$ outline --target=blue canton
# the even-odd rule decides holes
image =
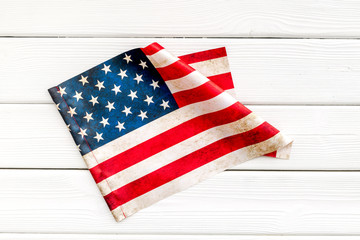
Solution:
[[[49,89],[49,92],[58,108],[72,135],[82,155],[83,155],[150,122],[167,114],[179,108],[169,89],[162,78],[143,52],[139,49],[134,49],[106,61],[64,82],[57,86]]]

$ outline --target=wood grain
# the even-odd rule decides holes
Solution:
[[[236,169],[249,170],[259,169],[276,170],[360,170],[360,164],[358,158],[360,151],[360,127],[358,123],[360,116],[360,106],[248,106],[253,111],[294,139],[293,150],[289,161],[264,157],[247,162],[236,167]],[[0,135],[0,168],[85,168],[85,165],[67,129],[54,104],[0,104]]]
[[[320,235],[324,234],[347,235],[360,234],[359,226],[360,222],[360,172],[354,172],[241,172],[224,172],[206,181],[156,204],[119,223],[115,222],[88,171],[80,170],[0,170],[0,232],[55,233],[101,233],[140,234],[245,234],[250,235],[257,234]]]
[[[175,54],[179,55],[221,46],[226,46],[239,100],[246,104],[312,104],[349,105],[360,104],[360,42],[356,40],[318,40],[302,39],[292,40],[270,39],[109,39],[102,38],[88,39],[68,39],[18,38],[0,39],[0,62],[1,66],[0,77],[1,86],[0,91],[0,103],[51,103],[47,89],[64,81],[122,52],[133,48],[145,46],[154,41],[158,41]]]
[[[0,4],[1,13],[0,18],[0,36],[80,36],[143,37],[147,36],[154,37],[182,37],[186,36],[197,37],[280,37],[321,38],[358,38],[360,34],[360,2],[348,0],[341,1],[329,0],[313,1],[309,0],[299,1],[285,1],[281,0],[267,1],[263,0],[221,1],[212,1],[208,2],[183,0],[179,1],[118,1],[114,0],[100,1],[77,1],[67,0],[63,1],[25,0],[2,0]]]

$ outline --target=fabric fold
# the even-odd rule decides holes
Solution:
[[[263,155],[287,159],[290,153],[292,140],[237,101],[225,47],[207,50],[178,57],[174,56],[158,43],[154,43],[146,47],[131,50],[106,61],[50,89],[49,92],[69,129],[93,177],[116,220],[120,221],[146,207],[177,192],[181,191],[213,175],[246,161]]]

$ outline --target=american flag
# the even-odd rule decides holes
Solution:
[[[94,179],[116,220],[120,221],[140,210],[168,196],[185,189],[215,174],[245,161],[264,155],[288,159],[292,141],[268,123],[257,116],[235,99],[234,88],[225,48],[219,48],[176,57],[172,55],[158,43],[154,43],[144,48],[137,48],[121,54],[102,63],[48,90],[51,95]]]

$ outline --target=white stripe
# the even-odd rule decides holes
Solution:
[[[179,60],[181,60],[164,49],[163,49],[152,55],[147,55],[147,56],[155,68],[160,68],[165,67]]]
[[[228,60],[226,56],[225,57],[217,58],[213,59],[190,64],[189,65],[197,70],[202,74],[207,77],[230,72],[230,70]]]
[[[205,83],[210,80],[197,71],[195,71],[182,78],[177,79],[168,81],[166,81],[166,83],[171,92],[174,93],[195,88]],[[234,88],[225,90],[228,94],[229,93],[232,97],[237,98],[236,92]]]
[[[284,159],[288,159],[290,158],[290,154],[292,146],[292,143],[289,144],[284,147],[277,150],[276,154],[276,158]]]
[[[177,92],[191,89],[199,86],[209,81],[209,79],[197,71],[194,71],[183,77],[174,80],[170,80],[165,82],[168,87],[172,93],[176,93]]]
[[[234,88],[232,89],[225,90],[225,92],[226,92],[232,96],[233,98],[237,99],[237,94]]]
[[[96,149],[84,155],[83,157],[89,168],[91,168],[104,161],[141,143],[182,123],[201,115],[221,110],[237,102],[234,98],[227,93],[223,92],[217,96],[206,101],[199,102],[185,106],[174,111],[147,124]],[[94,157],[95,154],[96,160]]]
[[[212,128],[196,135],[181,142],[132,166],[98,183],[98,188],[103,189],[102,193],[106,195],[115,190],[164,166],[212,143],[224,138],[251,130],[264,122],[264,121],[252,113],[241,119],[228,124],[226,124]]]
[[[121,206],[126,216],[129,216],[144,208],[149,206],[175,193],[179,192],[216,174],[243,162],[276,150],[289,144],[292,140],[286,139],[280,132],[278,134],[267,140],[232,152],[194,170],[173,180],[138,197],[126,203]],[[123,219],[122,213],[120,207],[119,207],[111,211],[117,221],[119,221]]]

